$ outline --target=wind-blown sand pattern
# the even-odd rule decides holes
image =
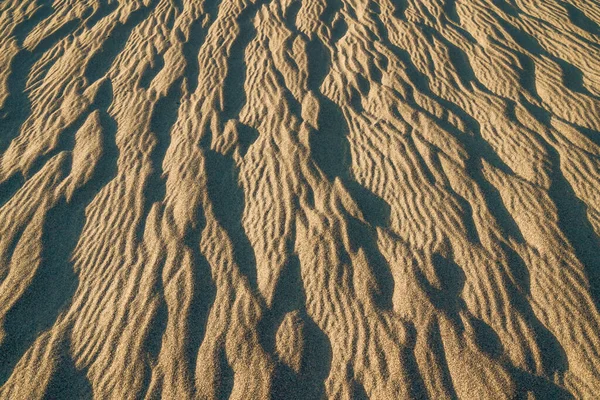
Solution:
[[[0,399],[244,399],[563,398],[597,399],[600,387],[600,2],[592,0],[4,0],[0,12]]]

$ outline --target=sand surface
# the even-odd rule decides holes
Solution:
[[[600,392],[600,2],[593,0],[5,0],[0,2],[0,399],[485,399],[594,399]]]

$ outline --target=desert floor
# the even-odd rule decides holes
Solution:
[[[453,399],[594,399],[600,394],[600,1],[594,0],[4,0],[0,2],[0,399]]]

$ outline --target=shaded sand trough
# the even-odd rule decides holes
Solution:
[[[600,5],[595,0],[2,0],[0,6],[0,399],[318,399],[482,398],[593,399],[600,393]]]

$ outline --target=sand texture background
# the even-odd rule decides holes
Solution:
[[[530,399],[598,399],[600,383],[600,3],[595,0],[3,0],[0,5],[0,399],[423,399]]]

